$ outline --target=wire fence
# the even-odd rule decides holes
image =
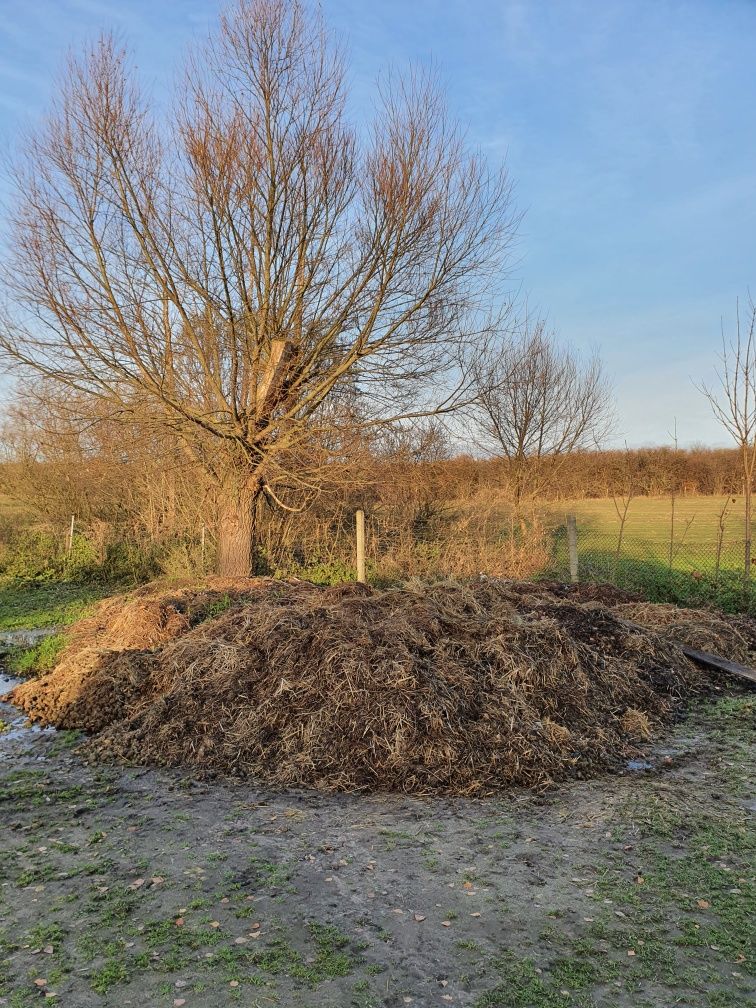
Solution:
[[[572,550],[566,514],[535,510],[525,517],[499,507],[468,506],[451,512],[431,508],[365,511],[364,522],[364,558],[366,579],[375,585],[390,584],[411,577],[451,576],[464,578],[484,574],[496,577],[608,583],[656,601],[717,605],[732,610],[756,612],[754,579],[746,575],[743,512],[741,500],[696,498],[673,505],[663,500],[636,500],[632,523],[615,520],[611,501],[581,501],[582,511],[573,516]],[[0,574],[24,577],[64,576],[70,579],[96,577],[144,580],[156,576],[198,576],[214,570],[216,541],[211,526],[171,532],[158,541],[115,526],[88,525],[70,518],[64,522],[0,538]],[[255,573],[299,577],[324,584],[351,580],[358,576],[356,512],[347,506],[337,514],[299,517],[284,524],[271,520],[258,533]]]
[[[558,580],[610,584],[642,595],[650,600],[697,604],[711,603],[735,610],[756,610],[756,587],[752,571],[747,573],[745,564],[746,544],[741,525],[739,536],[734,529],[712,528],[688,541],[683,537],[676,540],[672,534],[660,537],[652,526],[646,531],[627,532],[621,528],[610,532],[597,529],[577,518],[575,522],[575,536],[571,547],[567,521],[553,529],[552,559],[549,574]]]

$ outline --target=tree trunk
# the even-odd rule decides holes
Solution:
[[[220,577],[237,578],[249,577],[253,570],[255,492],[248,488],[242,488],[226,498],[219,518],[216,572]]]

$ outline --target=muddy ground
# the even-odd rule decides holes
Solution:
[[[479,801],[410,800],[388,796],[275,793],[230,780],[196,781],[187,773],[85,765],[76,754],[77,735],[28,729],[15,709],[0,704],[0,909],[0,1004],[20,1008],[46,1001],[68,1006],[285,1006],[315,1008],[386,1006],[633,1006],[744,1006],[754,995],[753,837],[748,818],[754,812],[753,695],[725,696],[698,706],[625,775],[562,786],[541,797],[520,793]]]

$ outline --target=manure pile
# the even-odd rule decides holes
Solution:
[[[475,795],[518,784],[539,789],[561,778],[586,776],[615,766],[668,721],[685,697],[708,687],[710,680],[671,642],[685,624],[701,620],[699,644],[718,642],[718,652],[745,660],[756,641],[756,626],[752,622],[700,614],[612,598],[620,617],[646,625],[631,629],[595,599],[502,580],[484,579],[472,584],[411,582],[399,589],[379,590],[357,585],[322,588],[307,583],[256,579],[168,591],[153,586],[99,604],[93,616],[77,624],[54,671],[18,687],[10,696],[34,720],[60,727],[84,729],[92,735],[83,750],[92,757],[171,766],[186,765],[283,786]]]

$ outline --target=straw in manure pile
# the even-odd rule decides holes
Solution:
[[[698,650],[710,652],[747,665],[753,664],[756,659],[756,621],[745,615],[730,615],[707,609],[688,609],[669,604],[654,604],[642,602],[613,605],[612,611],[623,619],[639,624]]]
[[[122,650],[115,647],[115,627],[129,622],[127,608],[141,603],[137,597],[100,609],[88,626],[79,625],[59,666],[51,674],[17,689],[12,698],[39,721],[97,732],[85,748],[90,756],[147,764],[182,765],[244,776],[282,786],[385,790],[416,794],[480,794],[516,784],[539,788],[561,778],[589,775],[615,765],[667,718],[683,696],[707,682],[674,645],[654,631],[627,629],[608,610],[546,595],[520,594],[506,581],[411,583],[400,589],[380,590],[354,585],[331,588],[261,579],[238,586],[226,611],[218,614],[196,594],[147,594],[152,616]]]

